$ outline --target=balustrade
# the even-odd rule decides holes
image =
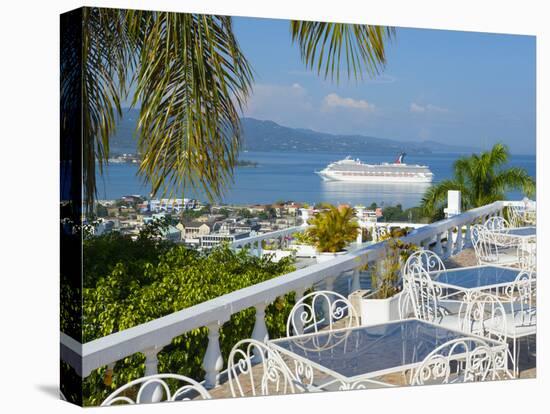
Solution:
[[[140,352],[146,356],[145,367],[145,376],[157,373],[158,353],[174,338],[194,329],[208,327],[208,343],[202,366],[205,371],[204,385],[209,389],[217,385],[223,364],[219,340],[219,329],[233,314],[254,306],[256,317],[252,337],[262,342],[269,338],[265,321],[265,308],[276,298],[291,292],[296,292],[296,299],[301,298],[307,288],[320,283],[328,290],[333,290],[335,278],[345,274],[350,274],[352,291],[358,289],[360,275],[359,268],[369,262],[374,262],[384,255],[385,247],[383,242],[361,248],[323,263],[315,264],[258,284],[222,296],[143,324],[82,344],[62,333],[61,338],[61,355],[63,360],[72,365],[79,375],[86,376],[93,370],[113,363],[128,356]],[[425,249],[434,244],[434,252],[447,257],[459,252],[470,243],[470,225],[493,214],[501,215],[505,206],[512,204],[508,202],[496,202],[416,229],[403,238],[404,242],[422,245]],[[283,238],[297,232],[305,231],[306,227],[301,226],[234,242],[232,248],[241,248],[256,242],[257,250],[261,251],[262,241],[270,239]],[[150,399],[155,400],[156,390],[152,389]],[[456,238],[453,244],[453,229],[457,229]]]

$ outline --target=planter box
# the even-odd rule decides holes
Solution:
[[[296,250],[296,257],[302,257],[311,258],[316,257],[318,253],[315,248],[314,246],[303,244],[294,244],[289,247]]]
[[[360,318],[361,325],[368,325],[379,324],[397,320],[400,320],[399,311],[399,298],[402,293],[402,291],[390,298],[384,299],[378,299],[368,298],[373,293],[369,290],[357,290],[349,295],[349,299],[357,314]]]
[[[322,263],[333,259],[337,257],[345,254],[348,253],[345,249],[344,251],[334,253],[326,252],[318,252],[316,253],[317,263]]]

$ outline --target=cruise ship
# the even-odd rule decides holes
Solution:
[[[406,153],[400,153],[398,157],[393,163],[371,164],[362,163],[359,159],[353,159],[349,156],[342,160],[331,163],[325,169],[315,172],[327,181],[339,181],[369,183],[429,183],[433,180],[433,175],[428,166],[422,165],[411,165],[403,163]]]

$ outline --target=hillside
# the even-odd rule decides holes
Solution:
[[[249,118],[242,118],[243,132],[243,150],[254,151],[287,151],[328,152],[344,154],[364,153],[379,154],[395,154],[402,151],[412,154],[441,153],[467,153],[479,151],[475,148],[444,144],[436,141],[408,142],[376,137],[357,135],[338,135],[314,131],[309,129],[285,127],[272,121]],[[136,142],[134,135],[138,114],[136,109],[124,110],[124,115],[117,128],[117,132],[111,140],[111,152],[115,154],[136,152]]]

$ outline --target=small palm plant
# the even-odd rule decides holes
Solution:
[[[310,220],[311,227],[307,231],[307,235],[313,243],[319,252],[328,253],[335,253],[343,251],[346,246],[357,238],[359,226],[357,222],[354,209],[348,206],[344,206],[336,207],[332,205],[326,205],[327,209],[318,214]]]

